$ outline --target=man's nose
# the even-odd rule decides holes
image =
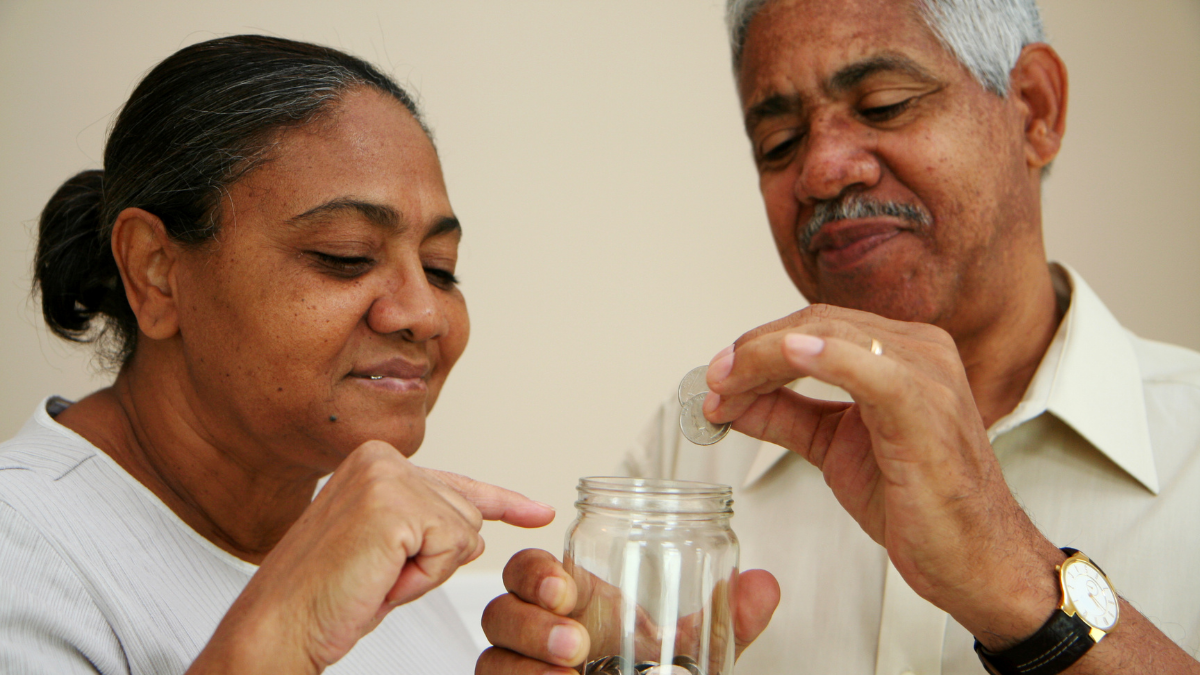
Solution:
[[[795,186],[796,198],[803,202],[835,199],[851,186],[872,187],[878,183],[882,174],[881,161],[875,153],[875,133],[852,120],[833,115],[813,121],[810,126]]]
[[[423,268],[417,265],[415,270],[408,269],[389,280],[387,285],[372,304],[367,313],[367,323],[373,331],[386,335],[397,334],[412,342],[423,342],[444,335],[448,330],[448,320],[436,291],[429,281]]]

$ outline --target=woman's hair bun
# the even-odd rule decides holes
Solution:
[[[102,218],[103,206],[104,171],[90,170],[79,173],[65,182],[52,196],[43,210],[39,220],[39,235],[35,259],[34,284],[41,294],[43,314],[48,325],[55,334],[73,341],[88,342],[100,336],[92,329],[91,320],[97,313],[122,313],[113,304],[124,305],[125,313],[130,314]],[[114,291],[120,294],[119,303],[111,301]]]

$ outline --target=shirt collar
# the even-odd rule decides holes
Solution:
[[[1060,304],[1067,306],[1063,319],[1022,399],[1013,411],[993,424],[988,433],[990,441],[1047,411],[1066,423],[1098,450],[1153,493],[1158,494],[1159,485],[1152,452],[1139,365],[1128,334],[1081,277],[1066,265],[1052,263],[1051,270]],[[742,484],[744,489],[756,482],[789,452],[783,447],[763,442]],[[842,397],[818,396],[830,400],[849,400]]]
[[[1156,495],[1159,489],[1146,412],[1141,371],[1130,336],[1095,293],[1075,271],[1065,265],[1055,263],[1050,266],[1060,300],[1069,299],[1069,307],[1020,404],[1007,416],[996,422],[989,431],[989,437],[994,438],[1047,411],[1066,423],[1102,454]]]

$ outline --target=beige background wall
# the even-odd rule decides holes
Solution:
[[[461,273],[473,320],[472,344],[449,382],[417,460],[524,491],[559,508],[559,521],[537,533],[487,525],[489,551],[472,569],[495,570],[516,550],[530,545],[559,551],[579,476],[609,472],[646,417],[688,368],[703,362],[742,332],[803,305],[782,272],[771,247],[732,87],[718,0],[482,1],[451,0],[198,2],[2,0],[0,12],[0,437],[11,436],[45,394],[81,396],[109,379],[89,368],[88,354],[48,336],[27,290],[36,215],[52,191],[74,171],[98,166],[105,127],[143,72],[180,46],[235,32],[263,32],[339,46],[380,64],[419,94],[439,144],[452,201],[466,228]],[[1200,4],[1192,0],[1045,0],[1044,11],[1050,35],[1071,69],[1070,123],[1065,147],[1047,187],[1046,222],[1049,254],[1078,268],[1127,325],[1143,335],[1200,348]]]

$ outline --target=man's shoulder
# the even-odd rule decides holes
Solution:
[[[1158,385],[1172,385],[1200,389],[1200,353],[1181,346],[1142,338],[1130,333],[1131,343],[1138,361],[1143,381],[1148,388]]]

